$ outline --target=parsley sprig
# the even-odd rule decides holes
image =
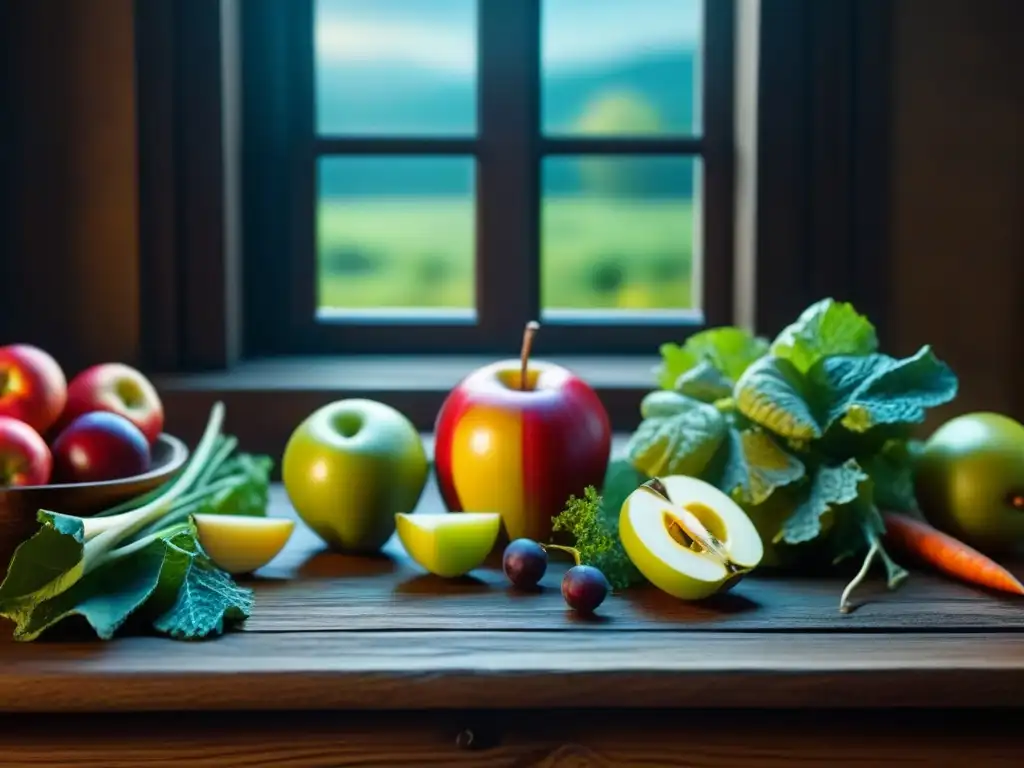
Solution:
[[[646,478],[626,460],[611,461],[600,494],[594,486],[587,487],[582,498],[571,496],[562,512],[553,519],[553,530],[568,532],[574,539],[581,563],[594,566],[603,572],[614,590],[619,590],[644,582],[643,577],[626,554],[618,534],[618,516],[624,501]]]

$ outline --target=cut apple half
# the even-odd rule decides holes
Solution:
[[[396,528],[399,539],[409,556],[423,568],[433,574],[448,578],[463,576],[483,563],[494,547],[500,531],[501,516],[497,513],[484,513],[461,512],[457,513],[396,513]]]
[[[255,571],[269,563],[284,547],[294,530],[295,522],[287,518],[210,514],[197,514],[193,516],[195,522],[200,545],[217,566],[231,574],[243,574]]]
[[[730,497],[707,482],[687,475],[652,479],[635,490],[622,505],[619,521],[620,537],[627,555],[648,581],[667,593],[684,600],[698,600],[730,588],[760,563],[764,554],[761,537],[749,517]]]

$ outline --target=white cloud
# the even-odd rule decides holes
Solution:
[[[362,64],[383,62],[419,66],[456,73],[473,73],[476,65],[475,31],[459,29],[455,26],[435,26],[422,24],[335,18],[317,24],[316,39],[318,55],[322,61]]]
[[[426,22],[421,19],[402,21],[391,15],[344,14],[336,7],[335,12],[320,17],[316,32],[317,51],[321,61],[356,64],[397,64],[428,68],[452,74],[472,75],[476,68],[476,30],[454,19]],[[569,13],[575,10],[570,4],[553,5],[550,22],[556,32],[542,42],[546,67],[562,69],[625,58],[645,50],[669,50],[693,45],[699,38],[697,5],[690,0],[688,12],[678,13],[682,6],[674,6],[673,23],[667,23],[665,14],[640,11],[623,13],[623,7],[604,3],[594,5],[589,13]],[[667,0],[646,0],[645,6],[659,9]],[[673,5],[679,0],[668,0]]]

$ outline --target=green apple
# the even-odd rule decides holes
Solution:
[[[689,476],[671,476],[646,482],[628,496],[620,511],[619,532],[625,551],[638,570],[654,585],[669,594],[684,600],[698,600],[730,588],[760,563],[764,553],[761,537],[750,519],[733,499],[707,482]]]
[[[282,550],[292,534],[295,524],[293,520],[285,518],[216,514],[197,514],[193,516],[200,545],[218,567],[232,574],[243,574],[250,573],[266,565]]]
[[[365,399],[349,399],[328,404],[311,414],[295,429],[285,448],[282,464],[282,478],[289,499],[302,520],[334,550],[351,553],[371,553],[379,550],[395,531],[395,513],[412,511],[418,503],[428,478],[428,462],[420,436],[410,420],[389,405]]]
[[[429,572],[447,578],[462,576],[482,564],[495,546],[501,526],[501,515],[497,513],[462,513],[439,513],[399,514],[395,515],[399,540],[412,559]]]
[[[922,512],[932,525],[989,554],[1014,553],[1024,549],[1024,425],[1007,416],[981,411],[957,417],[942,425],[926,442],[915,466],[915,493]]]

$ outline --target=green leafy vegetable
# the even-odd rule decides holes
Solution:
[[[152,622],[157,630],[177,639],[190,639],[222,634],[228,624],[243,620],[251,614],[254,602],[251,590],[239,587],[227,573],[217,568],[199,546],[194,534],[175,544],[175,556],[167,569],[168,591],[176,596],[173,603]]]
[[[842,505],[851,503],[858,498],[861,483],[869,478],[852,458],[839,466],[820,466],[814,474],[812,480],[806,490],[806,496],[796,507],[792,514],[783,524],[776,539],[791,544],[799,544],[816,539],[822,530],[822,516]]]
[[[659,385],[666,390],[676,389],[678,379],[705,360],[718,370],[725,379],[733,383],[751,363],[766,353],[768,346],[767,340],[756,337],[744,329],[729,327],[723,327],[706,330],[690,336],[682,346],[671,343],[663,344],[659,349],[663,361],[656,370]]]
[[[674,390],[681,394],[705,402],[710,403],[732,396],[733,382],[706,357],[676,379]]]
[[[799,373],[806,373],[821,358],[834,355],[866,355],[877,351],[878,342],[874,326],[850,304],[837,302],[832,299],[825,299],[814,304],[804,311],[796,321],[781,332],[772,344],[770,350],[774,356],[790,361]]]
[[[191,534],[187,524],[181,524],[157,537],[149,537],[140,544],[131,548],[123,548],[118,558],[99,567],[85,575],[67,590],[35,605],[19,625],[18,640],[32,640],[62,620],[75,616],[83,617],[101,639],[111,639],[119,628],[154,595],[163,572],[173,561],[176,547],[184,544]]]
[[[238,441],[220,433],[224,406],[218,402],[213,409],[206,430],[185,468],[162,488],[88,519],[40,509],[40,530],[17,548],[9,565],[7,577],[0,586],[0,614],[15,622],[15,640],[31,640],[67,617],[83,618],[103,640],[109,638],[130,619],[146,613],[157,630],[185,640],[221,633],[229,622],[247,618],[252,606],[252,591],[238,587],[227,574],[218,570],[201,549],[191,517],[197,512],[231,514],[265,514],[269,485],[270,459],[234,453]]]
[[[891,559],[881,543],[881,538],[885,532],[885,525],[882,515],[870,498],[870,494],[862,494],[848,504],[832,537],[834,549],[837,553],[834,562],[838,562],[853,555],[863,547],[863,542],[868,542],[868,549],[860,570],[844,589],[840,599],[840,612],[846,613],[851,610],[850,597],[852,593],[863,581],[876,557],[881,557],[887,573],[887,584],[890,589],[896,589],[908,576],[907,571]]]
[[[807,440],[821,437],[822,431],[803,391],[803,379],[793,365],[783,358],[768,356],[749,367],[737,384],[735,397],[737,409],[745,417],[780,436],[797,440]]]
[[[649,476],[668,474],[700,474],[713,456],[727,431],[725,419],[716,407],[677,393],[667,392],[653,392],[641,407],[641,413],[647,415],[628,443],[626,453],[634,467]]]
[[[580,562],[599,568],[605,575],[613,589],[622,589],[642,582],[643,578],[625,552],[618,534],[618,518],[624,500],[647,479],[626,461],[618,460],[609,463],[601,494],[592,486],[587,487],[582,498],[570,497],[563,511],[552,520],[554,531],[570,532],[575,541],[574,545],[580,556]]]
[[[639,471],[628,461],[624,459],[618,459],[610,462],[602,485],[600,510],[602,523],[617,532],[619,515],[622,507],[628,496],[642,484],[650,478]]]
[[[804,478],[805,468],[799,458],[790,454],[769,435],[759,429],[750,428],[740,431],[735,429],[729,430],[726,443],[722,466],[715,483],[718,487],[743,503],[756,506],[766,501],[776,489],[796,482]]]
[[[913,441],[891,440],[884,444],[880,451],[862,460],[863,468],[872,480],[875,501],[879,507],[906,513],[915,512],[918,508],[914,490],[913,463]]]
[[[851,305],[826,298],[809,307],[769,344],[738,328],[717,328],[695,335],[683,345],[667,344],[661,347],[662,363],[657,372],[659,389],[646,396],[641,407],[642,421],[628,444],[627,457],[637,472],[644,475],[686,474],[707,480],[737,499],[767,533],[765,546],[783,548],[786,555],[776,560],[799,564],[802,553],[813,560],[826,553],[836,562],[863,553],[865,566],[842,598],[846,610],[850,592],[877,558],[884,562],[891,587],[900,583],[907,573],[889,557],[881,543],[885,526],[880,509],[914,511],[913,465],[918,445],[911,438],[913,428],[924,421],[927,410],[953,400],[959,387],[954,372],[926,346],[904,360],[880,353],[875,327]]]
[[[902,360],[879,354],[857,357],[843,356],[824,359],[812,369],[809,377],[813,385],[828,397],[827,412],[823,414],[826,428],[840,421],[845,428],[854,432],[865,432],[878,425],[899,424],[914,424],[923,422],[928,408],[946,403],[955,397],[958,387],[957,379],[949,367],[937,359],[929,346],[924,346],[916,355]]]

